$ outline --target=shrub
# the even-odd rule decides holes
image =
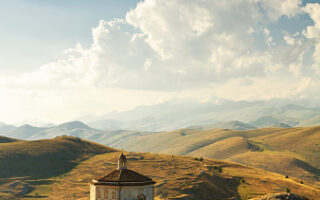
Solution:
[[[159,191],[161,199],[162,198],[164,198],[168,196],[168,189],[166,188],[161,188]]]
[[[286,192],[289,193],[291,192],[290,188],[286,188]]]

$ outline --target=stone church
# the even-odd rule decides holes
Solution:
[[[118,160],[118,168],[110,173],[101,177],[94,179],[90,185],[90,200],[154,200],[154,186],[155,182],[150,178],[129,169],[127,169],[127,160],[125,155],[122,152]]]

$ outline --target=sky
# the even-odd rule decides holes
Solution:
[[[253,101],[278,99],[317,104],[320,98],[320,0],[232,0],[228,1],[210,0],[146,0],[142,1],[132,0],[55,0],[0,0],[0,122],[15,123],[23,121],[41,121],[59,123],[86,115],[101,115],[107,112],[129,110],[141,105],[153,105],[176,99],[191,99],[201,102],[216,101],[220,99]]]

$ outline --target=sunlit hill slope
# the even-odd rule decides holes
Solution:
[[[0,199],[22,199],[26,200],[53,199],[88,199],[89,193],[88,183],[95,177],[113,170],[117,167],[117,159],[120,153],[114,149],[74,137],[59,137],[54,139],[33,141],[20,141],[0,144],[1,160],[0,166],[2,174],[0,180]],[[285,192],[289,187],[292,192],[314,199],[320,194],[320,190],[307,183],[301,183],[301,180],[262,170],[226,161],[169,155],[145,153],[126,153],[128,160],[128,167],[151,177],[157,182],[155,194],[157,199],[202,199],[219,200],[235,197],[241,199],[245,199],[269,193]]]
[[[271,171],[298,177],[319,185],[320,165],[320,127],[307,127],[303,128],[269,128],[250,130],[240,130],[218,129],[206,130],[182,129],[170,132],[163,132],[139,137],[126,142],[122,147],[129,151],[148,152],[153,152],[193,156],[228,160]]]

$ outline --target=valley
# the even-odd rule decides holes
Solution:
[[[142,152],[150,152],[183,155],[227,160],[279,173],[286,175],[293,176],[307,180],[319,186],[320,176],[320,127],[302,127],[300,128],[268,128],[249,130],[214,129],[210,130],[184,129],[147,135],[126,141],[121,147],[129,151]]]
[[[140,170],[157,181],[157,199],[225,199],[233,197],[244,199],[251,198],[270,193],[283,193],[288,188],[293,192],[315,200],[320,188],[320,149],[319,145],[320,137],[320,127],[280,127],[258,128],[248,124],[236,121],[224,122],[196,126],[165,132],[157,132],[120,130],[106,131],[93,128],[79,121],[74,121],[51,127],[36,127],[28,125],[13,128],[3,132],[5,136],[0,136],[0,199],[86,199],[89,193],[88,184],[92,178],[116,167],[116,158],[120,149],[127,151],[130,166],[135,170]]]
[[[205,159],[197,157],[181,156],[177,156],[165,154],[142,153],[126,152],[129,168],[147,175],[157,182],[155,186],[156,189],[155,194],[156,199],[203,199],[218,200],[232,198],[247,199],[270,193],[286,192],[288,188],[293,192],[304,196],[313,199],[320,195],[320,190],[307,182],[302,183],[300,179],[289,177],[287,178],[283,175],[262,170],[231,162],[212,159]],[[86,151],[94,150],[89,154],[85,154],[79,157],[70,159],[74,164],[72,167],[68,166],[54,174],[50,173],[58,166],[52,165],[47,165],[46,167],[33,171],[33,177],[27,176],[31,172],[27,172],[17,177],[15,175],[7,176],[1,175],[0,198],[5,199],[33,200],[40,199],[88,199],[89,191],[89,184],[92,179],[96,177],[109,172],[117,167],[117,159],[120,153],[116,150],[90,143],[70,137],[58,138],[58,142],[64,144],[63,142],[76,141],[76,145],[83,145],[87,147]],[[22,160],[16,160],[17,165],[11,167],[16,170],[23,170],[26,165],[33,165]],[[34,155],[36,159],[44,159],[39,155]],[[55,143],[57,139],[53,139],[49,142]],[[45,142],[41,140],[33,142],[40,143]],[[32,150],[39,150],[36,147]],[[19,146],[19,142],[14,146]],[[46,154],[52,154],[47,151]]]

